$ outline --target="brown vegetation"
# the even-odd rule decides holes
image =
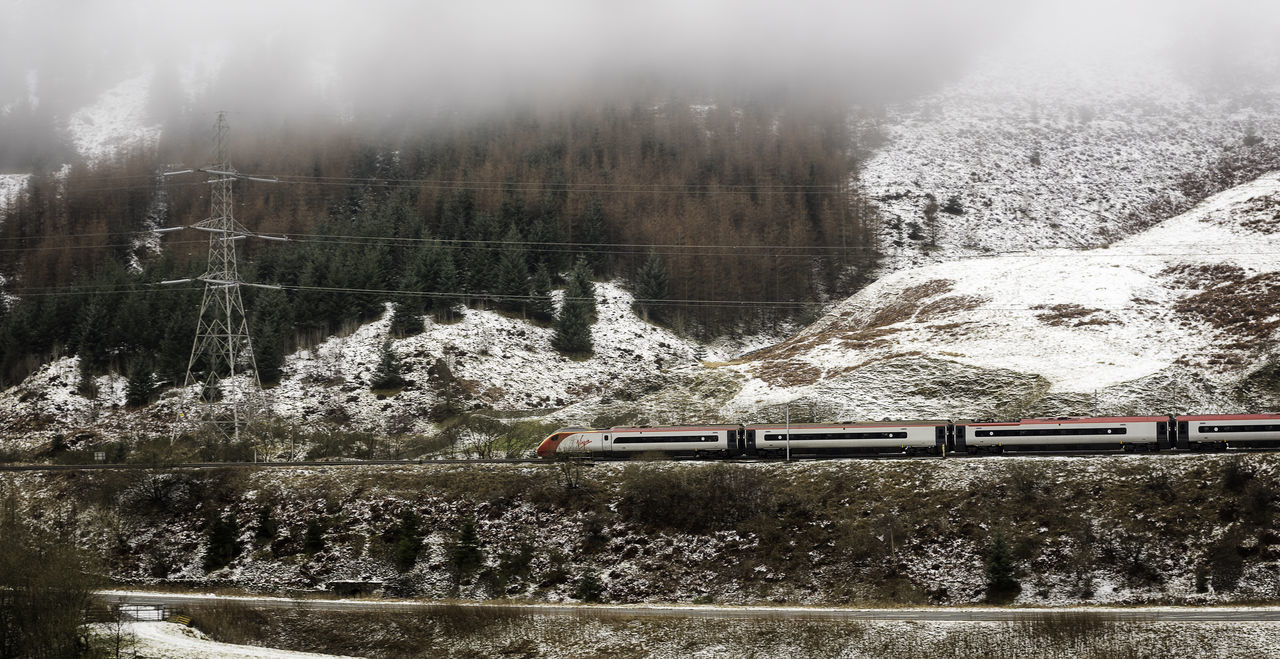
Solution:
[[[1037,319],[1047,325],[1052,326],[1079,327],[1084,326],[1118,324],[1116,320],[1108,316],[1104,311],[1096,309],[1089,309],[1077,304],[1065,304],[1045,305],[1041,304],[1030,307],[1033,309],[1046,311],[1046,313],[1036,314]]]
[[[925,321],[961,312],[974,310],[989,302],[990,298],[977,295],[957,295],[938,299],[923,306],[916,315],[917,321]]]
[[[1280,232],[1280,195],[1273,194],[1271,195],[1254,197],[1245,202],[1244,209],[1252,214],[1241,221],[1241,226],[1255,232],[1265,234],[1272,234]]]
[[[1275,313],[1280,303],[1280,273],[1265,273],[1256,276],[1218,285],[1179,301],[1175,306],[1175,310],[1179,315],[1206,322],[1224,334],[1226,341],[1221,347],[1230,350],[1254,350],[1264,345],[1280,327],[1280,319],[1276,319]]]

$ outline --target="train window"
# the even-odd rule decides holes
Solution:
[[[1280,431],[1280,424],[1256,424],[1254,425],[1241,425],[1219,426],[1202,426],[1198,428],[1200,433],[1228,433],[1251,432],[1273,432]]]
[[[791,441],[838,440],[875,439],[903,439],[907,437],[907,431],[885,431],[881,432],[855,432],[833,433],[818,433],[794,432],[790,434]],[[763,441],[787,441],[787,434],[766,434]]]
[[[660,443],[714,443],[719,441],[718,436],[714,435],[685,435],[671,436],[653,435],[619,436],[615,437],[613,443],[615,444],[637,444]]]
[[[1127,429],[1123,427],[1102,429],[1098,428],[1075,428],[1019,429],[978,430],[974,433],[976,437],[1004,437],[1055,436],[1059,437],[1064,436],[1096,435],[1109,434],[1127,434]]]

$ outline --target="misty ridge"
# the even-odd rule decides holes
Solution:
[[[399,131],[502,113],[608,102],[624,104],[672,97],[740,103],[744,100],[830,105],[871,104],[908,98],[959,76],[975,59],[994,51],[1016,59],[1046,53],[1063,60],[1160,60],[1205,86],[1246,86],[1276,79],[1280,11],[1268,3],[1233,1],[1048,2],[910,0],[906,2],[709,2],[603,3],[584,1],[452,3],[382,2],[230,2],[207,7],[143,0],[85,4],[12,0],[5,3],[0,54],[0,158],[0,166],[14,172],[70,157],[60,131],[68,116],[123,80],[150,74],[150,115],[171,132],[193,127],[202,139],[215,111],[233,111],[238,130],[278,130],[282,122],[342,121],[373,129]]]

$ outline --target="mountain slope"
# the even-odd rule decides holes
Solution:
[[[999,43],[966,75],[927,96],[887,108],[886,118],[869,133],[887,142],[866,163],[859,182],[885,213],[880,243],[886,248],[888,270],[959,256],[1028,249],[1093,247],[1106,244],[1183,210],[1201,199],[1195,190],[1182,190],[1182,177],[1207,173],[1221,157],[1240,157],[1240,150],[1280,140],[1280,90],[1274,78],[1229,92],[1192,83],[1184,63],[1169,60],[1178,44],[1132,44],[1092,53],[1085,44],[1038,43],[1033,36],[1057,32],[1032,26]],[[1043,28],[1057,19],[1052,8],[1044,8]],[[931,197],[936,204],[932,228],[926,212]]]
[[[752,378],[731,404],[746,409],[793,399],[816,400],[862,418],[1044,413],[1075,414],[1090,412],[1096,390],[1101,412],[1225,411],[1267,405],[1265,400],[1231,400],[1230,392],[1242,376],[1266,364],[1280,318],[1280,173],[1272,173],[1208,199],[1190,211],[1105,249],[1043,251],[964,259],[894,273],[873,284],[788,341],[759,352],[734,369]]]

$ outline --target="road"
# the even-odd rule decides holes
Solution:
[[[462,606],[541,616],[579,616],[674,617],[723,619],[787,619],[848,621],[887,620],[928,622],[933,621],[955,622],[974,621],[998,622],[1023,620],[1040,615],[1069,612],[1087,612],[1106,620],[1123,621],[1214,622],[1280,622],[1280,607],[1153,607],[1119,608],[1094,607],[1069,609],[969,607],[876,609],[748,606],[738,607],[712,606],[504,604],[481,604],[402,600],[371,600],[225,596],[127,591],[100,591],[95,595],[108,602],[163,606],[178,610],[203,604],[234,603],[261,609],[296,609],[323,611],[430,611],[433,607]]]

